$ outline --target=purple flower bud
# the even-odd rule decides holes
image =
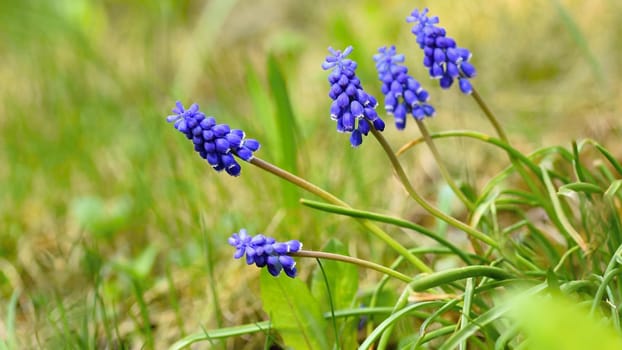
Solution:
[[[459,70],[457,65],[451,62],[448,62],[447,65],[447,74],[453,78],[457,78],[460,74]]]
[[[345,112],[342,116],[342,123],[344,130],[345,131],[350,132],[348,131],[353,131],[355,127],[355,117],[349,112]]]
[[[296,274],[296,264],[294,259],[287,254],[299,251],[302,245],[299,241],[293,240],[286,242],[277,242],[274,238],[261,235],[257,235],[253,237],[249,236],[245,229],[241,229],[239,233],[235,233],[228,239],[228,243],[235,248],[234,258],[239,259],[245,255],[247,265],[255,264],[259,268],[267,267],[270,274],[277,277],[283,270],[289,277],[294,278]]]
[[[338,132],[351,132],[350,141],[351,145],[355,147],[359,146],[362,142],[362,136],[369,132],[369,126],[368,121],[375,122],[371,118],[379,119],[376,113],[368,113],[368,109],[373,110],[377,106],[377,102],[375,98],[364,91],[362,87],[359,79],[356,75],[357,64],[353,61],[345,57],[352,51],[352,46],[343,51],[343,52],[329,48],[330,54],[322,64],[322,68],[326,70],[331,69],[328,79],[331,85],[331,89],[328,96],[334,101],[331,105],[330,112],[331,119],[336,120],[336,128]],[[340,90],[333,85],[338,84]],[[391,89],[389,85],[384,89]]]
[[[259,149],[259,144],[256,140],[245,139],[243,130],[231,130],[229,126],[225,124],[217,124],[213,117],[206,117],[199,109],[198,104],[194,104],[187,110],[185,110],[182,103],[177,101],[173,112],[177,114],[166,117],[168,122],[174,122],[175,128],[181,132],[189,139],[193,142],[195,151],[203,158],[217,171],[225,170],[229,175],[237,176],[241,173],[241,168],[234,156],[237,156],[247,161],[253,158],[253,152]]]
[[[451,76],[447,75],[443,75],[440,80],[440,84],[441,88],[446,89],[448,89],[453,83],[453,79]]]
[[[350,138],[350,142],[353,147],[358,147],[361,143],[362,145],[362,134],[359,129],[352,131]]]
[[[350,112],[355,118],[359,118],[363,116],[363,112],[364,110],[362,105],[359,101],[355,100],[350,103]]]
[[[383,131],[385,127],[385,123],[384,122],[381,118],[378,118],[373,121],[374,128],[379,131]]]
[[[421,84],[408,74],[408,69],[404,66],[397,64],[404,61],[404,56],[397,54],[394,46],[389,47],[383,47],[378,50],[378,54],[374,55],[379,78],[382,80],[384,85],[390,85],[390,89],[383,90],[385,97],[385,110],[390,114],[394,115],[396,127],[400,130],[404,129],[406,125],[406,116],[411,113],[417,120],[425,116],[421,103],[427,101],[429,94],[421,86]],[[432,66],[431,70],[436,70],[440,78],[444,73],[441,64],[435,62]],[[384,128],[384,122],[376,124],[373,118],[369,118],[374,122],[375,129]],[[427,51],[434,56],[435,51],[432,48]],[[444,56],[442,50],[437,56]],[[388,75],[393,79],[389,83]]]
[[[253,139],[243,139],[242,142],[243,147],[248,149],[253,152],[257,151],[260,147],[260,144],[257,140]]]
[[[439,22],[438,17],[428,17],[428,8],[420,11],[416,8],[406,20],[415,24],[412,28],[412,32],[416,37],[416,41],[424,53],[423,65],[429,69],[430,76],[435,79],[439,79],[440,86],[445,89],[449,88],[452,84],[454,79],[462,77],[460,80],[460,90],[464,93],[470,93],[472,89],[470,82],[466,83],[461,81],[465,78],[471,78],[475,76],[475,68],[468,62],[472,56],[468,49],[457,47],[455,40],[451,37],[447,37],[445,29],[437,25]]]
[[[459,86],[461,91],[465,94],[471,94],[473,90],[471,84],[469,80],[465,78],[461,78],[460,80],[459,78]]]
[[[468,62],[465,61],[461,63],[460,68],[463,73],[467,78],[471,78],[475,76],[476,75],[476,71],[473,65],[472,65]]]
[[[434,62],[431,69],[430,70],[430,74],[433,79],[438,79],[442,77],[443,75],[443,70],[441,66],[436,62]]]

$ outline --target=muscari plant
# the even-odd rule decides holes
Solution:
[[[347,133],[355,153],[362,146],[363,136],[372,136],[385,153],[395,175],[412,200],[432,216],[468,237],[468,245],[454,243],[441,233],[402,218],[355,208],[321,187],[256,156],[260,143],[200,112],[196,103],[187,109],[179,102],[167,119],[194,144],[194,150],[216,170],[238,177],[242,170],[239,162],[252,164],[319,197],[321,201],[300,199],[307,207],[352,218],[360,228],[391,248],[396,257],[390,267],[365,259],[349,256],[341,243],[331,240],[323,250],[303,250],[300,240],[281,241],[240,228],[228,238],[235,258],[268,270],[262,277],[261,299],[269,319],[252,324],[200,332],[179,340],[172,348],[181,348],[197,341],[210,341],[249,333],[277,331],[278,337],[270,339],[285,347],[297,349],[476,348],[486,349],[533,348],[583,348],[586,339],[603,348],[620,348],[620,305],[622,298],[622,226],[620,220],[622,166],[604,146],[592,140],[573,141],[570,147],[546,147],[524,154],[512,146],[498,120],[476,90],[472,81],[476,74],[469,49],[460,48],[439,24],[438,18],[416,9],[408,18],[419,49],[410,51],[423,57],[423,64],[442,89],[449,89],[456,80],[460,92],[472,97],[497,132],[497,137],[472,130],[455,130],[431,133],[424,123],[443,108],[431,105],[430,94],[408,71],[405,57],[393,46],[382,46],[367,65],[375,62],[386,114],[392,115],[397,129],[406,131],[407,121],[411,116],[421,135],[396,151],[382,133],[385,127],[376,98],[363,88],[375,82],[361,82],[356,73],[357,63],[348,58],[352,45],[342,51],[331,48],[321,68],[328,71],[330,105],[329,114],[339,133]],[[451,138],[470,138],[495,147],[508,154],[509,164],[481,189],[468,189],[451,177],[435,144]],[[441,175],[468,212],[465,220],[448,215],[416,191],[399,159],[420,144],[426,144],[435,159]],[[295,259],[315,258],[319,268],[313,279],[312,293],[298,276]],[[378,271],[382,276],[372,290],[358,292],[357,266]],[[397,237],[404,232],[394,228],[407,229],[430,238],[435,243],[427,246],[404,246]],[[435,271],[436,261],[453,257],[454,267]],[[520,295],[520,300],[509,301],[500,297],[512,293]],[[553,320],[570,306],[579,308]],[[537,218],[526,213],[535,211],[545,214]],[[530,317],[544,320],[539,323],[530,322]],[[572,302],[554,301],[568,297]]]

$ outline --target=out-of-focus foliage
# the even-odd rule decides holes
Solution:
[[[262,142],[261,156],[274,161],[282,160],[301,174],[363,208],[372,203],[378,211],[396,213],[428,225],[431,220],[402,197],[386,198],[385,193],[400,193],[400,186],[386,173],[387,163],[376,146],[352,151],[346,138],[336,134],[328,114],[327,79],[320,66],[328,46],[340,48],[355,44],[354,59],[361,63],[357,72],[368,89],[379,97],[379,87],[371,55],[381,46],[395,44],[406,56],[406,63],[431,93],[438,114],[428,125],[434,130],[484,125],[477,107],[457,93],[442,93],[427,76],[405,18],[414,7],[431,6],[461,44],[470,48],[479,75],[473,82],[498,112],[518,148],[527,150],[586,135],[597,139],[619,156],[620,64],[622,60],[622,6],[616,1],[541,0],[486,3],[458,1],[305,1],[283,0],[238,1],[0,0],[0,301],[0,339],[15,339],[17,348],[73,346],[86,348],[140,346],[151,336],[156,347],[168,345],[192,331],[250,323],[266,319],[257,300],[246,291],[259,286],[257,272],[233,261],[225,238],[242,227],[286,238],[305,238],[305,247],[318,249],[329,237],[348,238],[349,250],[378,262],[391,259],[365,235],[354,235],[348,220],[289,206],[297,192],[247,165],[244,176],[234,179],[211,172],[208,165],[187,148],[186,141],[163,120],[176,100],[199,103],[203,109]],[[489,160],[503,155],[465,141],[438,143],[453,173],[475,187],[504,166]],[[436,197],[438,175],[430,156],[423,151],[405,161],[416,186],[427,196]],[[266,338],[261,332],[254,341],[229,339],[228,348],[254,348]],[[387,135],[396,146],[413,139],[413,134],[388,130]],[[284,113],[297,119],[276,133],[272,126],[288,120]],[[300,262],[302,277],[308,276],[312,262]],[[128,273],[129,262],[137,262],[140,273]],[[298,134],[290,141],[281,136],[294,128]],[[372,280],[363,275],[362,288]]]

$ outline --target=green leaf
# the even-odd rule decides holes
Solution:
[[[90,196],[75,198],[71,204],[72,215],[81,226],[96,236],[102,238],[112,238],[118,232],[126,227],[130,220],[133,209],[133,203],[130,197],[120,197],[111,199],[106,201],[100,197]]]
[[[466,339],[474,335],[477,331],[506,315],[510,310],[512,306],[508,303],[502,303],[486,311],[463,327],[459,331],[455,333],[446,341],[443,344],[439,349],[442,350],[451,350],[457,348],[458,344],[462,343]],[[546,284],[540,284],[529,289],[522,294],[527,298],[541,292],[543,290],[547,287]]]
[[[552,182],[544,165],[541,166],[542,179],[549,194],[550,201],[553,207],[553,211],[562,227],[566,232],[565,233],[570,237],[580,246],[583,251],[587,251],[587,245],[581,236],[574,228],[569,221],[569,220],[563,210],[556,191]]]
[[[311,291],[313,295],[319,303],[323,312],[330,312],[331,305],[337,310],[347,309],[355,306],[356,295],[358,288],[358,270],[356,265],[329,260],[321,260],[324,269],[326,280],[320,268],[316,268],[313,274],[311,286]],[[356,347],[356,326],[357,318],[350,318],[337,321],[337,326],[341,348],[346,349],[351,349]],[[326,252],[344,255],[348,254],[346,247],[339,240],[331,239],[323,249]],[[326,282],[327,280],[330,291],[330,296],[328,293]],[[334,335],[328,339],[335,339]]]
[[[411,304],[398,311],[393,313],[388,317],[379,325],[371,332],[365,340],[358,348],[360,350],[370,349],[374,343],[386,329],[390,327],[402,317],[414,310],[431,306],[438,304],[437,302],[422,302]]]
[[[300,135],[296,120],[287,89],[286,81],[284,76],[275,57],[270,55],[267,62],[268,80],[276,109],[274,116],[275,136],[272,138],[278,142],[275,145],[276,159],[280,167],[293,173],[297,173],[297,140]],[[288,208],[298,207],[298,192],[296,186],[282,181],[282,191],[285,203]]]
[[[252,105],[254,118],[258,123],[255,127],[259,128],[260,126],[263,133],[262,138],[262,142],[266,145],[270,145],[270,147],[262,147],[263,157],[266,157],[266,152],[270,161],[276,161],[276,153],[279,152],[277,148],[278,140],[275,130],[276,130],[275,123],[273,116],[275,112],[270,98],[270,94],[262,82],[252,64],[248,64],[246,71],[246,80],[249,97]]]
[[[614,181],[613,181],[605,192],[603,197],[609,201],[613,201],[614,197],[622,186],[622,180],[616,180]]]
[[[511,307],[510,316],[515,319],[527,337],[528,348],[534,350],[573,350],[594,349],[607,350],[622,349],[622,338],[612,328],[600,321],[590,317],[588,312],[577,303],[557,294],[546,296],[518,297],[510,301]]]
[[[179,340],[172,345],[168,350],[181,350],[194,343],[202,341],[213,341],[219,339],[224,339],[235,336],[244,335],[260,332],[265,332],[270,329],[270,323],[267,321],[250,324],[218,329],[214,330],[197,332],[187,336]]]
[[[462,259],[468,264],[472,263],[467,254],[447,240],[422,226],[414,223],[410,221],[401,219],[372,212],[342,207],[302,198],[300,199],[300,203],[306,206],[316,209],[336,214],[350,216],[350,217],[367,219],[374,221],[387,223],[401,227],[411,229],[420,233],[436,241],[451,250],[451,252]]]
[[[18,301],[21,293],[19,289],[13,290],[13,292],[7,306],[7,313],[5,321],[5,339],[0,340],[0,350],[4,350],[5,349],[9,350],[18,348],[17,346],[16,327],[15,329],[16,321],[16,313]]]
[[[128,274],[133,280],[142,281],[148,278],[153,267],[160,249],[155,244],[150,244],[136,257],[132,259],[127,259],[122,257],[112,261],[113,268],[117,270]]]
[[[283,275],[274,278],[267,270],[263,269],[261,276],[261,296],[264,310],[269,316],[275,329],[279,332],[287,346],[296,349],[328,349],[326,334],[327,323],[323,316],[318,302],[311,294],[305,283],[297,278],[290,278]]]
[[[600,187],[591,183],[581,182],[576,182],[574,183],[567,184],[559,187],[558,191],[558,195],[571,196],[576,192],[583,192],[587,194],[594,193],[602,194],[603,190]]]

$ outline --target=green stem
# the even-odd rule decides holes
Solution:
[[[440,172],[442,176],[453,191],[463,203],[471,212],[475,209],[474,205],[464,194],[453,180],[444,164],[441,159],[440,155],[423,121],[416,120],[416,122],[422,135],[436,162]]]
[[[413,278],[385,266],[368,261],[348,256],[325,252],[301,250],[294,253],[290,253],[291,256],[318,258],[344,262],[354,264],[366,268],[372,269],[400,280],[409,283],[413,281]]]
[[[501,125],[498,120],[482,98],[474,87],[471,94],[490,122],[496,131],[501,141],[505,143],[510,147],[510,142]],[[518,161],[516,156],[511,153],[508,153],[511,163],[513,164],[520,175],[534,194],[541,193],[539,189],[533,182],[530,177],[522,166]]]
[[[352,208],[348,204],[332,194],[302,178],[299,177],[276,166],[259,158],[255,157],[248,162],[275,175],[307,191],[316,195],[330,203],[347,208]],[[365,228],[396,251],[421,271],[424,272],[434,271],[417,257],[411,253],[407,249],[379,227],[369,220],[363,219],[357,219]]]
[[[499,248],[498,243],[490,237],[460,221],[444,213],[430,204],[417,193],[411,184],[404,170],[395,154],[381,132],[372,127],[371,131],[378,141],[387,155],[400,181],[412,198],[422,207],[432,215],[454,227],[463,231],[472,237],[477,239],[491,246],[492,247]]]
[[[496,131],[500,139],[509,144],[509,142],[504,130],[499,122],[485,102],[481,97],[474,87],[473,87],[471,96],[475,99],[476,102],[482,110]]]
[[[530,159],[504,141],[479,132],[467,130],[453,130],[451,131],[440,132],[429,135],[432,139],[450,137],[466,137],[475,139],[492,144],[502,149],[508,153],[511,158],[517,159],[524,163],[533,173],[539,177],[541,177],[541,171],[538,166],[533,163]],[[398,154],[401,154],[410,148],[421,142],[422,140],[418,139],[410,142],[399,149]],[[535,185],[528,176],[525,181],[529,183],[530,187]],[[518,170],[517,164],[513,162],[514,167]]]

